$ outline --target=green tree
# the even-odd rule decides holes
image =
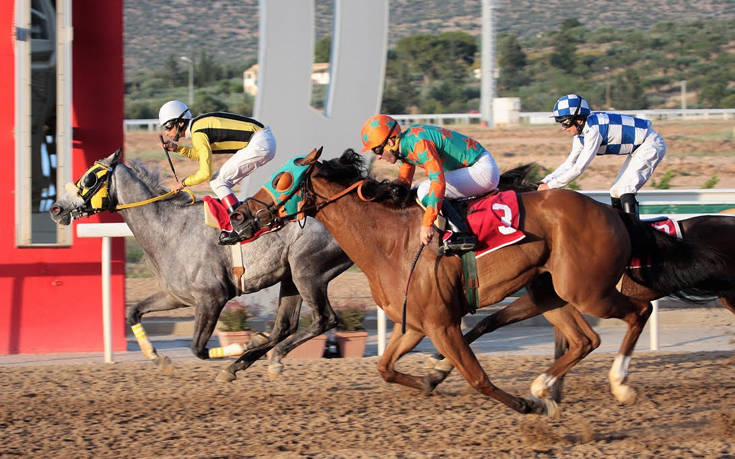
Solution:
[[[331,36],[327,35],[317,42],[315,46],[314,57],[314,62],[321,63],[330,62],[331,48]]]
[[[500,34],[498,41],[498,57],[497,61],[500,71],[500,75],[497,82],[499,90],[510,90],[515,89],[528,83],[529,79],[525,72],[527,61],[527,55],[523,50],[518,39],[515,35],[507,34]]]
[[[208,93],[201,91],[197,91],[192,109],[194,113],[199,114],[227,110],[227,105],[223,101]]]
[[[556,33],[553,47],[554,51],[550,57],[550,64],[555,67],[571,73],[576,70],[577,60],[576,52],[577,50],[577,44],[583,42],[584,37],[583,33],[585,29],[581,27],[581,23],[577,19],[572,18],[564,20],[560,26],[560,30]]]
[[[178,62],[176,58],[173,54],[169,54],[164,63],[164,76],[166,83],[168,87],[175,87],[181,85],[183,80],[183,73],[180,68]]]
[[[212,56],[208,55],[206,51],[202,50],[199,58],[196,63],[194,70],[194,76],[197,86],[204,86],[219,79],[222,74],[222,67],[216,62]]]
[[[612,89],[611,88],[613,106],[617,109],[621,110],[634,109],[643,109],[648,108],[648,99],[637,72],[632,69],[617,76],[614,81]]]

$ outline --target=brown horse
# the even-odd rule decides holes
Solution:
[[[524,294],[512,305],[486,317],[465,334],[465,342],[471,343],[481,336],[503,326],[543,314],[555,326],[555,353],[558,360],[548,371],[537,378],[530,390],[535,397],[551,396],[559,402],[561,378],[568,370],[600,345],[600,337],[573,306],[569,305],[551,311],[547,309],[566,303],[554,293],[550,276],[537,278],[534,295]],[[679,221],[682,237],[688,240],[703,243],[719,251],[725,257],[727,273],[735,273],[735,247],[732,243],[735,238],[735,216],[706,215],[689,218]],[[618,354],[609,373],[611,390],[619,401],[629,404],[635,400],[637,394],[627,383],[629,362],[632,351],[625,348]],[[641,301],[650,301],[663,297],[661,293],[642,285],[626,274],[620,281],[619,288],[623,294]],[[434,368],[440,371],[437,377],[430,380],[431,384],[436,385],[448,375],[451,365],[441,360],[442,356],[435,356]],[[735,284],[729,290],[720,293],[720,303],[735,314]],[[643,326],[634,329],[639,335]],[[631,341],[637,341],[637,334]]]
[[[294,162],[308,169],[299,185],[303,205],[301,211],[322,221],[346,253],[366,275],[375,301],[395,323],[400,324],[405,291],[408,302],[405,334],[397,324],[377,368],[385,380],[423,390],[432,390],[425,378],[402,373],[395,369],[396,361],[427,336],[476,390],[505,404],[520,413],[555,413],[558,407],[552,399],[522,398],[507,393],[492,384],[463,337],[460,328],[461,319],[470,309],[463,293],[463,273],[459,258],[436,256],[436,241],[422,252],[407,288],[412,259],[419,248],[419,228],[423,210],[412,201],[416,195],[403,186],[366,179],[361,156],[350,149],[336,160],[318,163],[321,148]],[[667,236],[620,214],[611,208],[573,191],[553,190],[519,194],[523,230],[527,236],[522,242],[491,253],[478,260],[480,304],[494,304],[526,285],[534,293],[540,274],[551,273],[556,294],[583,312],[600,317],[618,317],[628,321],[630,325],[646,323],[648,302],[629,299],[615,289],[632,253],[652,262],[652,268],[644,270],[640,280],[659,291],[669,293],[689,289],[692,294],[719,288],[718,282],[729,282],[732,278],[720,279],[723,264],[716,254],[702,248],[693,264],[696,246]],[[293,191],[281,198],[262,190],[240,208],[247,223],[240,234],[244,237],[262,227],[279,224],[276,217],[286,201],[294,196]],[[282,180],[289,184],[294,176],[287,172],[275,174],[271,184],[278,191]],[[376,203],[362,200],[369,195]],[[228,371],[238,371],[234,363]]]

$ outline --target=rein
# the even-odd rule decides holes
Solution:
[[[162,195],[151,198],[145,200],[127,204],[116,205],[113,210],[115,211],[124,209],[137,207],[145,205],[174,196],[180,192],[187,192],[190,196],[192,200],[191,204],[195,203],[196,199],[194,194],[189,188],[184,188],[180,190],[173,190],[166,193]]]
[[[406,288],[404,295],[404,299],[402,311],[402,334],[406,334],[406,324],[407,302],[407,297],[411,279],[416,265],[421,253],[425,246],[422,242],[412,263],[411,267],[407,281]]]

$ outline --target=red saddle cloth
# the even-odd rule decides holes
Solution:
[[[649,224],[654,228],[678,239],[682,238],[680,226],[679,226],[678,222],[666,216],[645,220],[641,220]],[[641,264],[640,259],[636,257],[632,257],[629,266],[631,268],[640,268]]]
[[[506,246],[513,244],[525,238],[525,234],[518,229],[520,219],[518,202],[516,193],[511,190],[490,195],[482,199],[476,200],[469,205],[467,211],[467,220],[470,227],[477,237],[478,242],[475,254],[477,258]]]
[[[231,223],[229,218],[229,214],[225,206],[221,203],[219,199],[214,198],[210,196],[205,196],[201,199],[208,207],[211,213],[215,218],[221,230],[231,231],[232,229]]]

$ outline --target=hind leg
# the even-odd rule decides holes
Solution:
[[[430,336],[435,346],[444,356],[448,358],[473,388],[484,395],[491,397],[518,412],[524,414],[534,413],[554,416],[558,414],[558,406],[552,400],[526,399],[509,394],[493,385],[479,363],[475,355],[463,338],[459,324],[450,324],[431,329]]]
[[[628,370],[633,350],[642,331],[651,313],[652,309],[650,302],[631,300],[636,308],[619,318],[628,324],[628,329],[621,345],[618,355],[617,355],[609,372],[609,378],[612,392],[619,402],[628,404],[634,403],[637,397],[636,391],[627,382],[628,374]]]
[[[631,386],[627,384],[628,370],[633,350],[642,331],[651,313],[652,307],[650,302],[629,298],[614,290],[601,298],[587,302],[574,302],[575,306],[581,311],[594,316],[604,318],[617,318],[623,320],[628,326],[625,336],[609,373],[611,391],[621,403],[633,403],[636,398],[636,392]]]
[[[550,397],[559,403],[561,395],[561,380],[568,371],[591,352],[599,346],[600,342],[599,336],[576,309],[569,304],[564,307],[547,312],[543,315],[555,326],[555,337],[563,336],[568,344],[563,352],[557,349],[556,361],[547,371],[536,378],[531,387],[531,392],[535,397],[542,398]]]

